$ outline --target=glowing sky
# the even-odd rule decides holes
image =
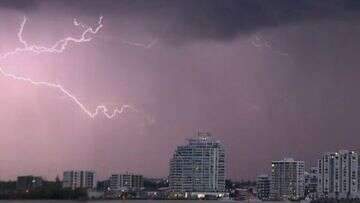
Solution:
[[[0,54],[21,46],[16,35],[24,15],[29,19],[24,30],[24,37],[28,42],[49,46],[59,39],[69,36],[80,36],[81,30],[73,25],[74,17],[91,26],[96,26],[99,16],[104,16],[104,26],[91,42],[78,45],[70,44],[66,52],[59,54],[41,54],[25,53],[14,56],[0,62],[0,66],[9,72],[36,80],[59,83],[74,94],[90,109],[95,109],[96,105],[103,104],[113,108],[122,104],[135,106],[138,112],[127,112],[109,121],[104,115],[91,119],[75,104],[57,90],[44,87],[35,87],[27,83],[0,76],[0,179],[7,179],[26,174],[40,175],[52,178],[69,168],[93,168],[103,178],[114,172],[133,171],[149,176],[164,177],[168,172],[168,161],[176,146],[182,144],[199,129],[209,131],[226,145],[228,157],[228,176],[237,179],[247,179],[268,171],[271,160],[292,157],[305,160],[308,166],[314,164],[320,153],[345,148],[357,150],[360,142],[358,121],[360,97],[358,88],[360,84],[359,63],[360,43],[359,2],[350,0],[338,1],[319,1],[301,0],[295,1],[233,0],[188,1],[184,0],[158,1],[137,0],[107,1],[85,0],[73,1],[1,0],[0,5]]]

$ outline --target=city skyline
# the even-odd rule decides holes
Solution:
[[[197,163],[200,159],[202,164],[207,163],[203,161],[209,157],[203,156],[211,151],[204,153],[205,148],[219,148],[218,154],[216,160],[220,160],[226,162],[226,150],[222,144],[221,141],[212,136],[211,133],[198,131],[194,136],[186,139],[188,145],[178,145],[168,163],[168,173],[164,176],[158,177],[149,176],[145,178],[165,179],[170,180],[173,173],[172,171],[184,170],[181,165],[185,163],[189,164],[193,162]],[[353,160],[349,158],[349,160],[355,161],[356,165],[349,168],[352,170],[360,173],[358,165],[358,151],[342,149],[338,152],[322,152],[321,155],[316,157],[316,164],[314,165],[307,164],[305,168],[305,162],[301,160],[295,160],[291,157],[283,157],[279,160],[275,161],[275,159],[271,161],[271,168],[268,164],[264,174],[259,173],[256,175],[256,179],[243,179],[237,180],[227,176],[226,171],[227,163],[221,164],[214,168],[220,167],[222,172],[218,172],[217,169],[212,173],[220,173],[216,176],[221,176],[220,180],[239,181],[252,181],[261,180],[265,178],[271,178],[268,180],[275,179],[270,177],[274,175],[274,168],[275,164],[294,163],[296,164],[301,163],[302,178],[306,183],[306,176],[307,174],[310,181],[312,175],[316,174],[316,179],[320,178],[319,184],[323,184],[320,177],[325,175],[323,174],[324,168],[323,161],[327,156],[327,159],[332,160],[340,154],[347,153],[357,158]],[[113,178],[117,179],[121,176],[126,176],[131,179],[132,176],[144,178],[143,176],[130,170],[130,171],[117,170],[98,178],[97,177],[92,179],[95,183],[99,181],[110,180]],[[68,169],[64,171],[59,171],[59,172],[54,179],[57,180],[58,178],[69,179],[71,173],[78,174],[93,173],[94,178],[97,172],[90,168],[74,168],[72,169]],[[40,174],[32,174],[20,173],[16,175],[15,179],[20,177],[29,177],[40,178],[47,181],[52,181],[52,179]],[[214,164],[209,163],[200,167],[201,170]],[[320,190],[318,194],[321,195],[321,190],[323,190],[321,186],[317,186],[317,190]],[[202,153],[202,157],[197,157],[198,149]],[[0,179],[0,181],[12,181],[13,179]],[[189,170],[186,174],[190,175]],[[62,172],[62,176],[58,175]],[[200,148],[206,146],[204,149]],[[190,155],[188,153],[190,149]],[[196,153],[193,156],[192,153]],[[328,168],[331,167],[329,164]],[[225,182],[219,183],[224,184]]]
[[[256,179],[257,175],[268,173],[271,161],[290,157],[305,161],[309,167],[317,165],[317,159],[324,153],[345,149],[359,151],[360,147],[358,120],[360,95],[356,92],[360,83],[358,64],[360,25],[360,2],[355,0],[314,1],[304,0],[293,1],[231,0],[188,1],[184,0],[125,0],[121,1],[71,0],[52,1],[40,0],[0,0],[0,139],[0,180],[14,179],[20,174],[41,175],[52,179],[69,169],[94,169],[101,180],[112,173],[131,171],[149,177],[165,177],[168,173],[168,162],[176,146],[183,144],[198,131],[208,131],[221,141],[227,150],[227,176],[232,179]],[[59,40],[67,37],[80,38],[83,43],[70,42],[63,53],[52,53],[55,49],[34,49],[43,53],[21,51],[17,55],[2,56],[19,47],[29,47],[37,45],[48,48]],[[132,106],[109,120],[103,110],[106,105],[109,115],[116,109],[124,105]],[[9,74],[57,85],[49,86],[37,86],[27,80],[20,80]],[[94,31],[82,36],[90,26]],[[92,117],[98,108],[99,113]]]

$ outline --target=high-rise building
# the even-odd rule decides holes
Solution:
[[[63,174],[63,188],[70,188],[74,189],[79,188],[95,188],[96,186],[96,176],[95,172],[91,171],[77,170],[72,170],[70,171],[65,171]]]
[[[317,192],[318,176],[318,167],[311,167],[309,172],[305,172],[305,196],[310,197],[308,198],[315,199],[316,197]]]
[[[259,175],[257,179],[257,197],[261,200],[268,200],[270,197],[270,185],[271,185],[270,181],[270,177],[267,175]]]
[[[17,178],[16,185],[16,189],[20,191],[27,191],[39,188],[43,185],[43,180],[41,177],[33,176],[20,176],[18,177]]]
[[[318,160],[318,197],[341,198],[355,198],[359,197],[359,162],[358,153],[353,151],[343,150],[338,151],[340,152],[330,153],[325,153],[322,158]]]
[[[225,191],[225,173],[226,169],[225,152],[224,148],[220,141],[215,140],[209,133],[203,133],[199,132],[196,137],[188,140],[188,144],[183,146],[178,146],[170,161],[169,184],[171,192],[183,193],[188,192],[221,192]]]
[[[297,199],[304,198],[304,179],[305,165],[304,161],[296,161],[290,157],[286,159],[272,162],[271,173],[271,197],[274,198]]]
[[[123,174],[115,174],[111,175],[110,180],[110,189],[114,191],[124,190],[127,191],[139,191],[143,186],[143,177],[144,176],[140,175],[133,174],[127,173]]]

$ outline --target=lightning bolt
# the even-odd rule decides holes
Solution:
[[[123,105],[119,108],[117,108],[110,113],[108,113],[108,108],[104,105],[98,105],[93,113],[89,110],[81,103],[77,97],[72,94],[62,86],[58,84],[47,82],[39,81],[35,81],[29,78],[21,77],[22,76],[17,76],[13,74],[5,72],[1,67],[0,69],[0,73],[4,76],[9,78],[26,82],[36,86],[44,86],[57,89],[59,90],[65,95],[78,105],[84,113],[86,113],[89,117],[94,118],[98,115],[99,112],[103,112],[106,117],[110,119],[116,116],[116,114],[120,114],[122,113],[128,108],[132,110],[136,111],[134,108],[128,105]]]
[[[98,22],[98,26],[94,29],[91,27],[78,22],[75,18],[74,21],[74,25],[77,26],[84,28],[84,30],[79,38],[69,37],[67,37],[56,42],[51,46],[50,47],[46,47],[37,45],[29,45],[23,38],[23,33],[25,25],[28,20],[26,17],[24,17],[17,35],[19,41],[23,46],[24,47],[13,49],[15,50],[0,55],[0,60],[4,60],[10,56],[18,54],[21,52],[32,52],[37,54],[44,53],[61,53],[65,51],[67,46],[70,42],[77,43],[89,42],[94,38],[86,36],[89,34],[97,34],[103,26],[103,18],[101,15]]]
[[[250,43],[255,47],[260,49],[265,48],[266,48],[277,54],[284,56],[288,56],[290,55],[289,53],[274,49],[271,43],[263,37],[262,36],[259,32],[258,34],[254,34],[252,39],[250,39]]]
[[[140,47],[145,49],[149,49],[153,47],[153,46],[157,44],[158,40],[158,38],[156,38],[150,41],[150,42],[146,44],[137,42],[134,42],[126,40],[121,40],[121,43],[126,44],[132,46]]]
[[[68,37],[61,39],[56,42],[51,46],[47,47],[33,44],[31,46],[23,37],[23,33],[26,23],[28,19],[24,17],[17,35],[19,41],[24,47],[18,47],[13,50],[0,55],[0,61],[22,52],[31,52],[36,54],[47,53],[51,53],[56,54],[64,52],[70,43],[80,43],[89,42],[93,39],[89,34],[94,35],[98,33],[103,26],[103,18],[101,15],[99,18],[97,27],[93,28],[82,23],[74,19],[73,23],[74,25],[83,29],[83,31],[79,38]],[[59,90],[60,92],[72,101],[87,115],[91,118],[95,118],[99,113],[103,113],[108,119],[114,118],[116,115],[124,113],[128,109],[132,110],[136,112],[137,110],[129,105],[122,105],[118,108],[113,109],[111,113],[105,105],[97,105],[94,111],[89,110],[79,99],[68,90],[63,87],[62,85],[50,82],[39,81],[35,81],[30,78],[25,77],[16,75],[5,71],[1,66],[0,68],[0,74],[8,78],[29,83],[29,84],[37,86],[43,86]]]

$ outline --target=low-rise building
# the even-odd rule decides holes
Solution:
[[[268,200],[270,197],[270,188],[271,184],[270,181],[270,177],[267,175],[259,175],[257,179],[257,197],[261,200]]]

